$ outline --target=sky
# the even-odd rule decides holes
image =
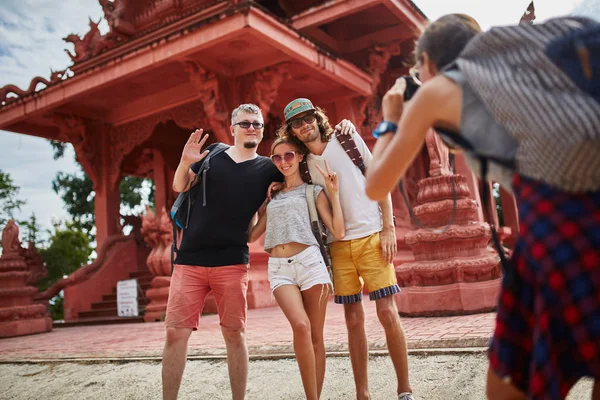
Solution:
[[[10,83],[26,89],[34,76],[49,77],[50,69],[63,69],[72,63],[63,49],[73,47],[60,40],[71,33],[85,34],[88,30],[88,18],[98,21],[103,15],[97,0],[0,0],[0,87]],[[52,160],[53,151],[46,140],[29,136],[0,131],[0,170],[9,173],[15,184],[21,188],[20,197],[27,201],[18,219],[27,219],[34,211],[42,228],[50,228],[53,221],[67,217],[61,198],[52,191],[51,183],[58,170],[70,173],[78,171],[71,148],[61,160]],[[515,24],[520,18],[531,0],[413,0],[431,21],[445,14],[458,12],[472,15],[485,30],[495,25]],[[537,22],[556,16],[571,14],[583,15],[600,20],[600,0],[535,0]],[[107,31],[106,22],[100,25],[101,31]]]

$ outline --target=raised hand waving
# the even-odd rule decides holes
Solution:
[[[204,159],[208,153],[208,150],[202,151],[203,146],[207,140],[209,135],[205,134],[202,138],[203,129],[196,129],[190,136],[187,142],[184,147],[182,154],[181,161],[186,164],[191,165]]]

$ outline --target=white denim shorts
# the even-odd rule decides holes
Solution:
[[[270,257],[268,261],[268,277],[270,284],[271,292],[283,285],[295,285],[299,287],[301,291],[307,290],[316,285],[323,284],[333,287],[333,285],[326,265],[324,261],[319,248],[315,246],[310,246],[301,252],[291,257],[283,258],[278,258]]]

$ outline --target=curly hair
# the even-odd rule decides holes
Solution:
[[[334,130],[331,126],[324,110],[319,107],[315,107],[316,109],[314,113],[316,117],[317,123],[319,128],[320,136],[322,142],[328,142],[333,134]],[[294,144],[303,154],[308,154],[309,151],[305,144],[298,139],[293,133],[292,127],[289,123],[284,123],[277,131],[276,134],[278,138],[288,138],[290,143]]]

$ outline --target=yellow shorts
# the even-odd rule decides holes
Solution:
[[[334,280],[335,302],[341,304],[354,303],[362,300],[363,281],[366,286],[371,300],[376,300],[400,292],[396,277],[394,265],[386,263],[382,256],[382,252],[379,232],[366,237],[352,240],[332,242],[329,246],[332,262]]]

